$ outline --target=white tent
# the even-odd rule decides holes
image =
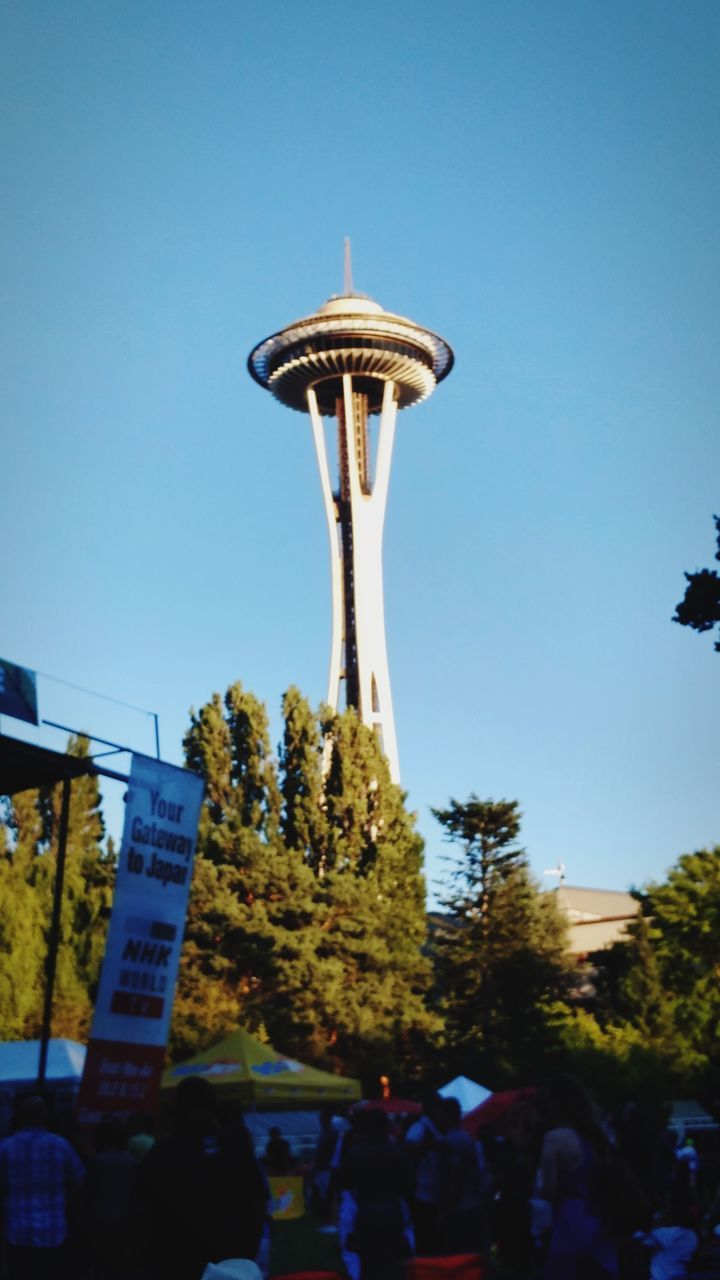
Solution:
[[[40,1040],[13,1042],[0,1042],[0,1137],[4,1137],[10,1126],[15,1100],[18,1095],[32,1090],[37,1079],[40,1053]],[[68,1039],[50,1039],[48,1047],[48,1055],[46,1071],[46,1090],[52,1093],[56,1118],[63,1111],[70,1112],[79,1087],[86,1055],[86,1046]]]
[[[465,1076],[461,1075],[441,1087],[437,1092],[444,1098],[454,1097],[459,1103],[463,1115],[473,1110],[491,1096],[491,1091]]]
[[[720,1127],[711,1114],[696,1100],[676,1100],[671,1103],[671,1115],[667,1126],[680,1137],[684,1137],[686,1132],[692,1133],[701,1130],[716,1130]]]
[[[12,1042],[0,1042],[0,1086],[14,1085],[20,1086],[33,1084],[37,1079],[41,1041],[37,1040]],[[86,1046],[68,1039],[51,1039],[49,1043],[46,1076],[48,1083],[80,1083],[86,1054]]]

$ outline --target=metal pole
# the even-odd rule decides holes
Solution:
[[[159,722],[158,713],[152,713],[154,720],[155,735],[156,755],[157,759],[160,760],[161,756],[160,749],[159,726]]]
[[[42,1089],[46,1079],[48,1051],[51,1029],[53,995],[60,935],[61,913],[63,894],[71,788],[71,780],[67,776],[63,781],[63,788],[58,843],[57,862],[54,887],[53,905],[46,963],[46,984],[37,1082],[38,1089]]]

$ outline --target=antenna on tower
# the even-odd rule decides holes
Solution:
[[[547,876],[557,878],[559,887],[560,887],[564,884],[566,876],[566,868],[564,863],[559,860],[554,868],[544,870],[544,875]]]
[[[350,237],[346,236],[344,240],[344,296],[351,296],[353,293],[353,285]]]

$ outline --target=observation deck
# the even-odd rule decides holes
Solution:
[[[385,383],[394,382],[398,408],[406,408],[427,398],[452,369],[454,358],[451,347],[441,337],[406,318],[389,313],[365,295],[352,292],[331,298],[315,313],[293,323],[259,343],[248,357],[248,369],[254,380],[267,389],[286,407],[308,412],[307,391],[314,389],[320,414],[334,417],[343,396],[343,375],[352,375],[354,392],[367,396],[367,414],[381,413]]]

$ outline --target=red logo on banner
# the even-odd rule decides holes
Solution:
[[[164,1000],[160,997],[147,996],[135,993],[116,990],[112,995],[110,1009],[112,1013],[158,1019],[162,1017],[164,1008]]]
[[[90,1040],[78,1103],[80,1123],[94,1123],[93,1118],[106,1113],[150,1112],[155,1108],[163,1067],[165,1050],[163,1046],[140,1045],[109,1041]]]

